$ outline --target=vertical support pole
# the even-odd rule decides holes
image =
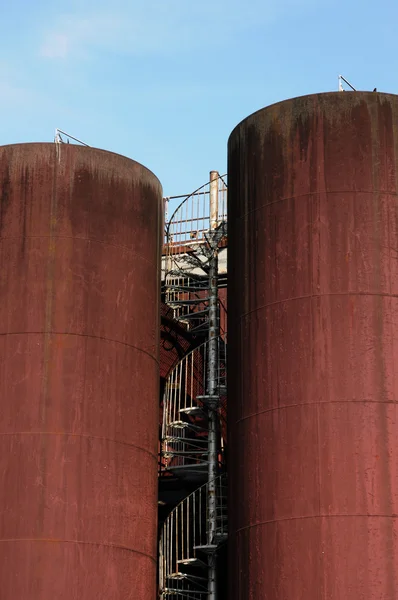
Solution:
[[[217,171],[211,171],[210,174],[210,227],[211,231],[217,228],[218,224],[218,196],[219,174]]]
[[[168,211],[170,198],[166,197],[164,199],[164,221],[165,225],[167,224],[168,220]]]
[[[216,483],[218,460],[217,438],[218,418],[218,340],[219,330],[218,307],[218,235],[216,230],[218,225],[218,197],[219,173],[213,170],[210,174],[210,224],[209,239],[211,247],[209,270],[209,352],[208,375],[208,444],[208,513],[207,542],[209,546],[214,545],[217,522],[217,497]],[[216,565],[216,556],[215,552],[210,552],[208,566],[208,600],[216,600],[217,596]]]

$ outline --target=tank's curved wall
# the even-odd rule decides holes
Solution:
[[[3,600],[19,599],[40,600],[89,600],[98,598],[152,600],[156,594],[157,489],[159,286],[161,227],[161,188],[157,179],[141,165],[118,155],[72,145],[30,144],[0,147],[0,515],[0,595]]]
[[[398,412],[398,204],[397,199],[398,97],[375,93],[338,93],[315,95],[286,101],[255,113],[235,128],[229,140],[229,205],[228,216],[229,252],[229,444],[231,533],[230,598],[242,600],[392,600],[398,597]]]
[[[194,339],[191,333],[181,324],[174,319],[173,309],[164,303],[161,303],[160,308],[161,321],[160,328],[160,361],[159,359],[160,371],[161,387],[168,375],[177,364],[190,349],[194,343]]]

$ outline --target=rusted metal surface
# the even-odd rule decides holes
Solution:
[[[160,361],[159,361],[161,381],[167,378],[170,372],[183,357],[191,348],[199,343],[183,324],[177,322],[173,317],[173,309],[161,302],[160,356]]]
[[[32,600],[87,600],[96,598],[153,600],[156,594],[157,492],[157,457],[159,394],[159,282],[162,198],[161,187],[154,175],[134,161],[106,152],[72,145],[30,144],[0,147],[0,435],[0,575],[2,600],[25,598]]]
[[[375,93],[334,93],[297,98],[264,109],[244,120],[232,133],[229,142],[229,286],[228,290],[229,330],[229,404],[230,550],[230,598],[234,600],[392,600],[398,597],[398,413],[398,206],[397,202],[398,96]]]

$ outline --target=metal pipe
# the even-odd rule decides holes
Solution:
[[[58,138],[58,134],[62,133],[63,134],[67,136],[69,138],[83,145],[83,146],[90,147],[90,146],[81,140],[77,138],[58,128],[56,130],[55,141],[56,143],[60,141],[62,141]]]
[[[345,82],[353,91],[357,91],[356,88],[353,87],[352,84],[341,75],[339,75],[339,91],[344,91],[344,90],[341,84],[341,80]]]
[[[210,226],[209,239],[212,251],[209,261],[209,343],[208,366],[208,442],[208,517],[207,542],[210,547],[215,544],[217,509],[216,483],[218,458],[217,443],[217,432],[218,380],[217,376],[218,368],[218,332],[219,328],[218,319],[218,234],[216,230],[218,223],[218,182],[219,174],[213,170],[210,174]],[[208,567],[208,600],[216,600],[217,595],[216,584],[216,557],[214,552],[209,554]]]
[[[218,196],[219,174],[217,171],[211,171],[210,174],[210,229],[213,230],[217,228],[218,224]]]

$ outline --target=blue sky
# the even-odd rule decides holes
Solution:
[[[321,91],[337,90],[337,78],[340,72],[359,89],[374,89],[398,94],[398,3],[394,0],[253,0],[234,0],[78,0],[0,0],[1,35],[0,44],[0,144],[29,141],[52,141],[57,126],[91,145],[123,154],[141,162],[154,171],[162,182],[165,195],[188,193],[207,181],[209,170],[226,171],[226,146],[229,133],[242,118],[268,104],[294,96]]]

